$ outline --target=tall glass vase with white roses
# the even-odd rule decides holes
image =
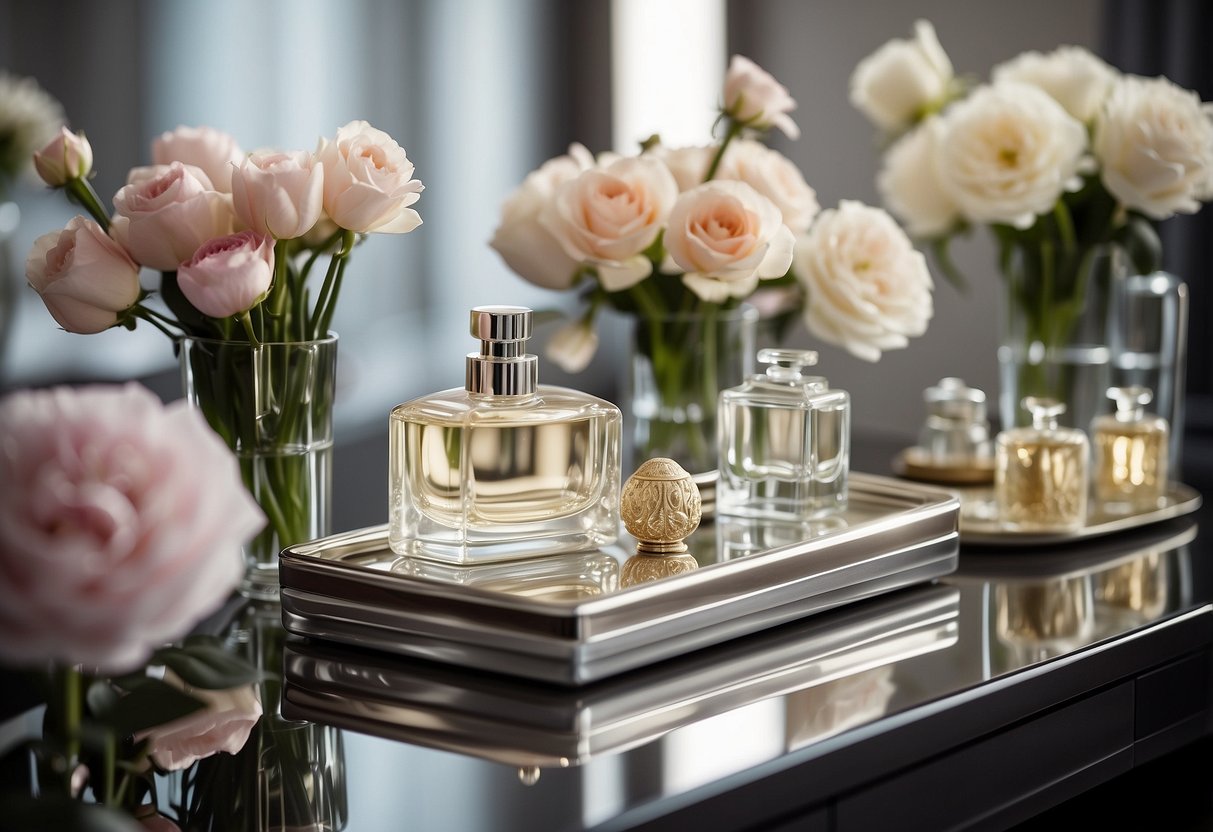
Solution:
[[[1004,280],[1000,412],[1004,425],[1025,423],[1027,416],[1019,405],[1024,396],[1056,398],[1068,405],[1064,423],[1086,429],[1092,417],[1107,408],[1103,393],[1114,377],[1109,345],[1125,334],[1110,331],[1126,273],[1150,274],[1160,266],[1161,250],[1153,223],[1179,213],[1195,213],[1213,194],[1213,121],[1197,96],[1165,79],[1123,75],[1083,48],[1066,45],[1046,54],[1028,51],[994,68],[991,82],[966,91],[958,81],[930,23],[919,21],[913,39],[889,41],[857,66],[851,78],[851,101],[893,140],[884,156],[877,183],[885,201],[912,234],[932,247],[941,266],[953,272],[948,255],[949,241],[979,224],[988,226],[998,247],[997,268]]]
[[[83,136],[64,130],[38,156],[69,163],[47,168],[43,178],[86,209],[92,218],[75,217],[64,230],[39,237],[27,261],[27,278],[58,323],[69,332],[92,333],[115,327],[154,326],[172,338],[180,357],[185,392],[240,460],[245,485],[270,518],[267,527],[246,549],[245,594],[268,599],[277,593],[277,554],[285,546],[329,533],[332,427],[337,338],[330,328],[349,259],[356,245],[369,233],[408,233],[422,222],[412,206],[423,190],[404,151],[388,134],[355,120],[321,142],[317,152],[241,151],[232,137],[212,129],[183,127],[159,136],[152,145],[153,166],[131,170],[127,184],[114,197],[112,219],[89,184],[92,154]],[[158,299],[139,285],[140,268],[160,271]]]
[[[815,193],[793,162],[755,139],[773,127],[796,139],[800,132],[788,113],[796,106],[786,88],[750,60],[736,55],[729,64],[722,96],[720,141],[705,146],[670,148],[653,136],[634,157],[605,153],[596,158],[578,144],[533,172],[505,202],[492,245],[516,274],[547,289],[579,291],[585,311],[550,338],[547,356],[571,373],[585,369],[597,349],[596,318],[607,307],[634,318],[632,417],[635,461],[656,455],[673,457],[691,471],[709,471],[716,467],[715,417],[719,390],[739,383],[753,362],[757,313],[745,300],[767,313],[763,341],[774,341],[799,317],[815,336],[872,361],[923,332],[932,313],[931,280],[924,261],[898,226],[883,211],[844,201],[837,210],[820,211]]]

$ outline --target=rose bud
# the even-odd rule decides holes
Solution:
[[[216,318],[224,318],[245,312],[263,300],[271,286],[274,270],[273,239],[248,230],[209,241],[201,246],[190,260],[181,264],[178,270],[178,283],[182,292],[192,305],[204,314]]]
[[[77,215],[63,230],[48,233],[37,238],[26,261],[26,276],[29,283],[40,296],[55,320],[67,331],[82,334],[98,333],[118,323],[124,312],[137,302],[140,294],[139,267],[119,244],[107,236],[96,222]]]
[[[58,134],[40,150],[35,152],[33,156],[35,167],[40,177],[51,187],[62,187],[72,180],[84,178],[91,172],[93,163],[93,152],[90,144],[83,133],[73,133],[65,127],[61,127]]]

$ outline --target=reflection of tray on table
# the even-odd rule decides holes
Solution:
[[[284,624],[291,632],[465,666],[565,684],[579,684],[626,671],[853,601],[947,574],[956,567],[958,500],[946,492],[875,476],[853,474],[848,510],[828,524],[784,524],[729,520],[705,524],[687,541],[701,568],[658,581],[627,588],[618,587],[619,564],[628,557],[625,547],[500,565],[452,567],[396,556],[386,546],[386,526],[340,535],[285,549],[280,558]]]
[[[580,765],[593,756],[637,746],[675,729],[774,696],[820,688],[824,699],[814,711],[813,729],[832,733],[859,719],[880,716],[887,697],[862,697],[844,689],[852,678],[860,686],[864,673],[910,657],[945,648],[956,642],[959,595],[956,589],[935,586],[913,588],[805,621],[796,622],[576,690],[572,690],[316,642],[287,642],[282,714],[289,718],[317,720],[362,732],[477,756],[520,767]],[[851,713],[872,704],[879,707],[877,713]]]

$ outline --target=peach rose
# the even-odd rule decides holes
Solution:
[[[152,160],[157,165],[167,165],[176,162],[194,166],[204,171],[216,190],[226,193],[231,191],[232,169],[243,161],[244,153],[231,135],[209,127],[194,127],[180,126],[174,130],[163,133],[152,142]]]
[[[792,139],[799,138],[799,129],[788,113],[796,108],[796,103],[786,88],[767,72],[749,59],[740,55],[733,55],[727,70],[723,95],[725,111],[736,121],[761,129],[776,127]]]
[[[185,635],[198,621],[221,605],[245,573],[241,547],[264,523],[264,517],[244,487],[235,458],[198,412],[181,400],[166,406],[145,388],[130,384],[17,392],[0,401],[0,632],[0,657],[12,663],[43,666],[48,662],[85,665],[105,673],[125,672],[145,662],[155,648]]]
[[[37,238],[26,261],[26,276],[30,285],[40,296],[53,318],[67,331],[85,335],[100,332],[118,323],[140,297],[139,267],[119,244],[109,238],[96,222],[78,215],[61,231],[48,233]]]
[[[174,162],[164,168],[132,170],[133,181],[118,191],[113,200],[116,214],[111,223],[111,235],[128,250],[135,260],[147,267],[162,271],[171,271],[190,258],[203,242],[232,233],[235,218],[230,195],[215,192],[208,176],[198,168]]]
[[[137,735],[136,741],[150,739],[150,756],[158,767],[171,771],[187,768],[198,760],[220,753],[236,754],[243,748],[263,711],[256,686],[248,685],[230,689],[210,690],[189,686],[171,670],[166,670],[164,680],[204,703],[205,707],[171,722],[152,728]]]
[[[178,279],[181,292],[194,307],[204,314],[216,318],[223,318],[245,312],[263,300],[271,287],[274,271],[274,244],[272,238],[249,231],[245,231],[203,243],[189,261],[182,263],[178,271]]]
[[[612,292],[626,289],[649,276],[653,265],[643,252],[655,241],[678,194],[676,182],[666,166],[658,160],[647,156],[616,159],[605,167],[588,170],[561,186],[540,213],[539,221],[561,245],[567,255],[575,260],[596,266],[602,286]]]
[[[807,183],[798,167],[779,152],[756,141],[743,139],[732,142],[726,152],[721,169],[717,174],[716,179],[734,179],[745,182],[771,201],[779,208],[785,225],[796,235],[806,232],[820,209],[814,189]]]
[[[316,156],[324,168],[324,209],[332,220],[341,228],[360,233],[407,233],[421,224],[422,220],[416,211],[409,207],[417,201],[424,187],[420,181],[412,178],[415,167],[408,159],[405,151],[386,133],[373,127],[365,121],[352,121],[338,130],[334,140],[322,140]]]
[[[232,172],[231,187],[234,212],[247,227],[260,234],[279,239],[292,239],[303,236],[316,224],[322,213],[323,195],[323,167],[307,152],[254,151]]]
[[[730,297],[745,297],[757,288],[759,280],[780,277],[787,273],[792,259],[794,236],[784,224],[778,207],[743,181],[713,180],[684,193],[678,199],[670,213],[664,244],[673,263],[684,272],[683,283],[704,301],[720,303]]]

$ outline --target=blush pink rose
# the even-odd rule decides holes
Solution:
[[[735,120],[760,129],[776,127],[791,139],[799,138],[799,129],[788,113],[796,108],[796,103],[786,88],[767,72],[751,60],[741,55],[734,55],[727,70],[724,88],[724,99],[725,111]]]
[[[34,166],[39,175],[50,187],[61,187],[71,180],[86,177],[91,172],[93,163],[93,152],[90,144],[82,133],[73,133],[65,127],[61,127],[58,134],[45,146],[34,154]]]
[[[233,167],[240,164],[245,155],[232,135],[209,127],[194,127],[180,126],[174,130],[163,133],[152,142],[152,161],[158,165],[168,165],[175,161],[194,166],[204,171],[217,190],[230,193]]]
[[[424,187],[420,181],[412,178],[415,169],[405,152],[388,134],[375,128],[365,121],[353,121],[338,130],[334,140],[322,140],[316,156],[324,168],[324,209],[332,220],[342,228],[360,233],[407,233],[421,224],[421,217],[410,206],[415,203]]]
[[[115,325],[140,297],[139,267],[119,244],[109,238],[96,222],[78,215],[61,231],[51,232],[37,238],[26,260],[26,280],[37,291],[53,318],[67,331],[82,334],[98,333]]]
[[[309,152],[255,151],[232,173],[231,188],[235,214],[249,229],[276,239],[293,239],[303,236],[315,226],[323,211],[323,168]]]
[[[128,250],[135,260],[147,267],[163,271],[171,271],[190,258],[203,242],[232,233],[235,218],[230,195],[215,191],[209,178],[201,169],[175,161],[166,167],[134,170],[128,184],[112,198],[116,214],[111,223],[111,235]]]
[[[274,270],[274,256],[273,239],[250,231],[245,231],[208,241],[201,246],[189,261],[182,263],[178,271],[178,281],[181,291],[193,306],[206,315],[217,318],[232,316],[248,310],[264,299],[271,286]]]
[[[204,703],[205,707],[174,721],[150,729],[137,735],[136,740],[150,739],[150,756],[157,766],[170,771],[184,769],[199,760],[221,752],[235,754],[244,747],[253,728],[262,715],[262,706],[255,686],[249,685],[231,689],[209,690],[189,686],[171,670],[166,670],[164,680]]]
[[[264,525],[264,517],[243,486],[235,458],[198,412],[181,400],[165,406],[145,388],[130,384],[17,392],[0,401],[0,633],[0,659],[22,665],[81,664],[104,673],[125,672],[145,662],[155,648],[185,635],[197,622],[220,606],[244,575],[241,546]]]

